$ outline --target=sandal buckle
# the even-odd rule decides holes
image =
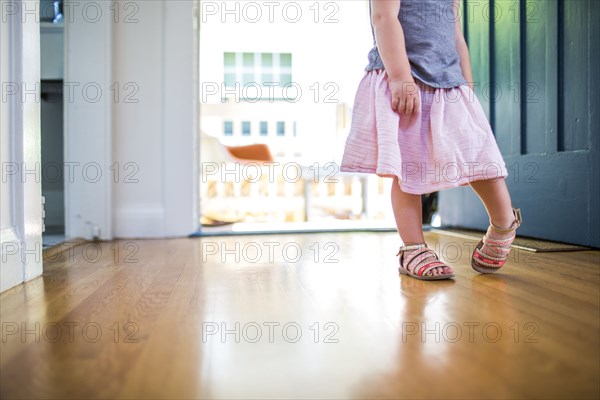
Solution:
[[[518,209],[513,208],[513,211],[515,215],[515,220],[516,224],[515,229],[519,227],[521,225],[522,221],[521,211],[519,207]]]

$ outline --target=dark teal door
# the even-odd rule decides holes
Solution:
[[[600,207],[600,123],[598,98],[600,94],[600,0],[466,0],[464,4],[466,36],[469,46],[477,95],[487,114],[509,171],[507,180],[514,206],[522,209],[524,224],[519,230],[520,235],[600,247],[599,211]],[[484,208],[469,187],[440,192],[439,206],[443,225],[484,229],[488,223]]]

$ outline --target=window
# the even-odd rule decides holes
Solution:
[[[292,80],[292,53],[255,53],[245,52],[241,53],[229,52],[224,52],[224,83],[227,88],[235,88],[237,82],[241,86],[252,84],[258,84],[262,86],[283,86],[291,84]]]
[[[243,121],[242,124],[242,136],[250,136],[251,132],[251,125],[250,121]]]
[[[233,136],[233,122],[231,121],[224,121],[223,128],[223,132],[224,136]]]
[[[243,53],[243,66],[245,67],[249,67],[253,68],[254,66],[254,53]]]
[[[285,122],[283,121],[278,121],[277,124],[277,136],[285,136]]]
[[[262,72],[261,80],[263,84],[269,82],[274,82],[273,69],[273,53],[261,53],[261,74]]]
[[[226,87],[230,88],[235,87],[236,79],[236,53],[225,52],[224,55],[224,82]]]
[[[290,85],[292,81],[291,72],[292,59],[290,53],[284,53],[280,54],[279,61],[280,77],[279,82],[281,86]]]
[[[260,136],[267,136],[268,134],[268,122],[266,121],[261,121],[260,124]]]

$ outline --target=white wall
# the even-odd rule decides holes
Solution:
[[[65,123],[64,153],[65,171],[65,227],[67,239],[76,237],[108,239],[112,239],[111,191],[111,109],[112,105],[110,89],[111,85],[111,15],[108,7],[113,3],[105,2],[93,2],[94,8],[89,8],[85,14],[79,1],[67,1],[65,5],[65,23],[64,30],[65,42],[64,101]],[[97,14],[91,13],[98,9]]]
[[[197,84],[195,80],[195,43],[193,1],[157,1],[139,2],[138,24],[115,24],[113,28],[113,80],[122,86],[127,83],[139,90],[135,96],[136,103],[121,103],[113,105],[113,158],[122,168],[123,174],[135,171],[134,182],[124,181],[125,177],[113,186],[114,216],[114,233],[116,237],[158,237],[187,235],[197,229],[197,173],[194,169],[194,156],[197,152],[196,102]]]
[[[165,29],[163,17],[166,5],[160,1],[138,2],[139,10],[135,17],[140,21],[136,23],[118,23],[113,25],[113,79],[123,90],[125,85],[131,85],[129,90],[123,91],[123,95],[137,91],[131,100],[136,102],[128,103],[123,97],[119,103],[113,104],[113,132],[114,142],[112,147],[114,159],[120,166],[121,176],[113,186],[115,236],[158,236],[164,232],[165,212],[162,194],[164,189],[164,171],[163,136],[165,132],[163,107],[164,99],[164,67],[163,62],[165,41],[163,37]],[[127,179],[127,173],[132,173],[131,179]]]
[[[131,2],[117,2],[120,12],[117,18],[112,10],[106,9],[102,20],[91,24],[81,20],[79,24],[66,22],[67,80],[97,81],[107,90],[101,104],[72,103],[67,116],[70,156],[89,161],[96,160],[103,165],[103,181],[98,183],[81,182],[77,185],[71,185],[70,202],[67,206],[68,220],[67,235],[90,237],[90,226],[99,226],[102,239],[138,237],[164,237],[188,235],[198,229],[198,172],[195,164],[197,149],[197,84],[195,77],[197,59],[195,47],[197,33],[194,28],[195,2],[188,0],[135,2],[139,9],[126,8]],[[106,7],[116,4],[99,2]]]

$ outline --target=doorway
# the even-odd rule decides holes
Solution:
[[[41,170],[42,192],[44,200],[44,231],[42,237],[44,247],[55,245],[65,240],[64,137],[64,122],[63,100],[64,76],[64,20],[62,12],[62,0],[40,0],[40,26],[41,100],[40,104],[41,112]]]
[[[202,233],[367,229],[395,230],[389,202],[391,181],[373,176],[342,173],[339,166],[349,128],[355,91],[362,76],[372,42],[367,1],[300,2],[286,1],[279,3],[236,2],[230,3],[200,2],[200,190]]]

